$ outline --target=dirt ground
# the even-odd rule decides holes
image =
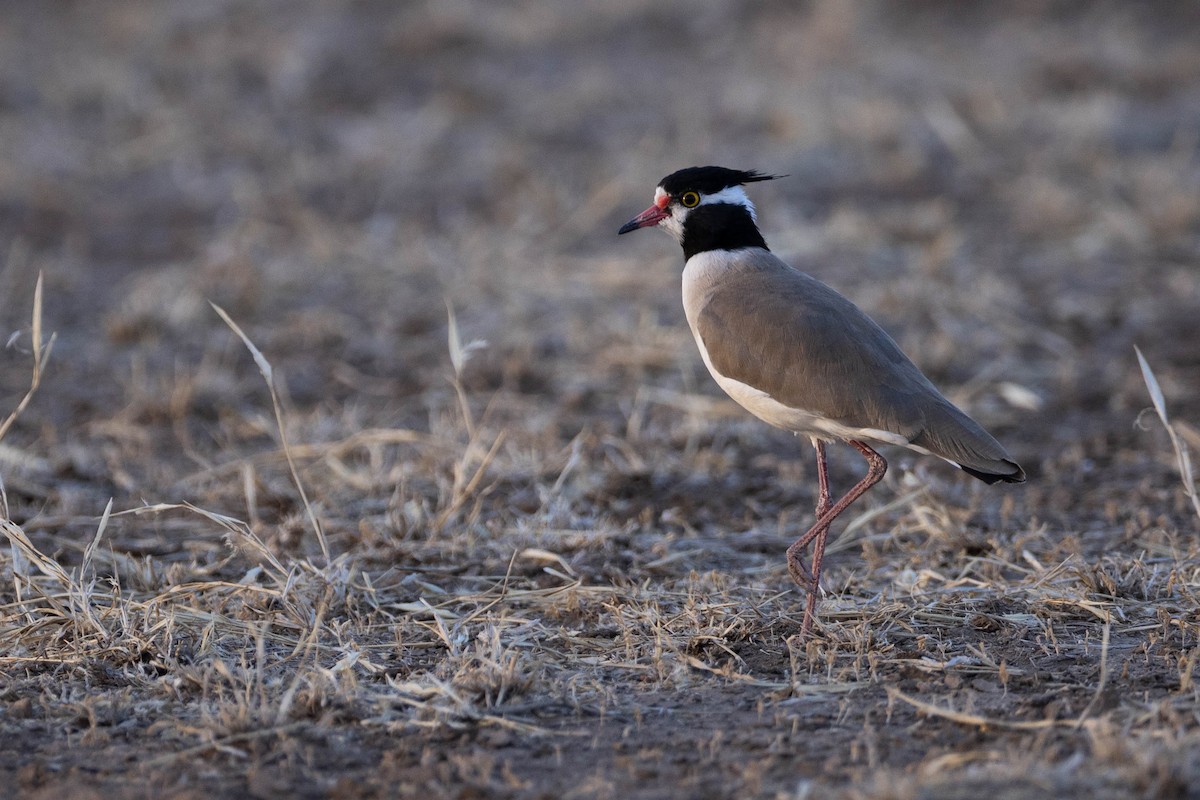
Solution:
[[[0,408],[0,795],[45,798],[357,797],[718,798],[1200,797],[1200,529],[1175,447],[1200,446],[1200,5],[1174,2],[841,2],[224,0],[202,3],[14,0],[0,14]],[[614,236],[673,169],[709,163],[789,175],[750,189],[771,248],[871,312],[942,389],[1000,438],[1030,474],[1027,485],[988,487],[943,464],[896,450],[885,482],[854,508],[831,547],[817,635],[798,641],[804,598],[789,582],[783,550],[810,523],[816,485],[811,446],[742,413],[708,378],[682,318],[679,247],[658,233]],[[844,489],[864,468],[852,450],[833,447],[833,481]],[[1153,410],[1135,344],[1161,387],[1173,437]]]

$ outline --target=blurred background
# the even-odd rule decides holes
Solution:
[[[1196,781],[1196,517],[1133,351],[1140,346],[1161,385],[1180,440],[1200,451],[1200,4],[1169,1],[685,0],[8,0],[0,13],[0,427],[31,386],[34,288],[43,275],[43,335],[57,334],[36,395],[0,441],[0,521],[13,546],[1,548],[0,770],[32,796],[197,796],[529,796],[793,796],[874,780],[878,797],[964,797],[963,777],[996,767],[976,795],[1182,796]],[[997,435],[1030,474],[1026,486],[989,488],[934,460],[891,451],[892,469],[831,544],[820,637],[798,645],[800,607],[782,553],[809,520],[817,487],[809,444],[758,422],[723,396],[704,370],[680,308],[681,250],[658,232],[615,236],[670,171],[705,163],[788,175],[750,189],[772,250],[851,298],[885,327],[946,394]],[[270,362],[282,417],[250,352],[209,303],[222,307]],[[832,448],[835,488],[862,474],[856,453]],[[199,506],[111,517],[99,542],[97,518],[111,498],[115,512],[161,503]],[[936,705],[1022,722],[1015,726],[927,715]],[[298,481],[282,455],[283,427]]]
[[[510,436],[502,453],[529,468],[498,499],[559,475],[580,432],[587,466],[557,486],[577,502],[625,490],[596,476],[607,469],[681,477],[702,469],[679,446],[724,447],[747,470],[756,451],[807,462],[806,449],[732,410],[703,371],[679,308],[679,248],[655,233],[616,239],[615,228],[647,204],[660,177],[680,167],[710,163],[790,175],[753,189],[766,239],[778,254],[837,288],[878,319],[938,384],[1002,438],[1035,479],[1018,502],[1068,529],[1100,472],[1127,490],[1152,473],[1168,488],[1172,461],[1161,436],[1133,425],[1148,399],[1132,350],[1141,345],[1179,421],[1200,419],[1200,47],[1200,7],[1190,3],[1054,2],[643,2],[639,0],[163,3],[123,2],[10,2],[0,22],[0,324],[15,335],[0,355],[0,396],[6,414],[29,385],[29,321],[36,274],[45,274],[45,328],[58,336],[40,394],[5,441],[10,501],[26,515],[95,513],[109,495],[131,501],[192,493],[178,481],[273,444],[268,394],[246,351],[207,303],[225,307],[274,364],[298,441],[320,441],[379,426],[431,432],[460,412],[448,342],[448,305],[454,308],[461,343],[477,342],[458,378],[475,417]],[[640,464],[604,453],[610,433],[643,447]],[[809,500],[800,474],[779,501]],[[570,511],[581,518],[603,518],[604,502]],[[658,515],[676,501],[655,499],[652,479],[646,501]]]

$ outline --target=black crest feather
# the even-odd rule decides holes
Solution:
[[[675,196],[692,189],[702,194],[713,194],[733,186],[785,177],[781,176],[765,174],[752,170],[738,170],[715,166],[702,166],[681,169],[663,178],[658,185],[670,195]]]

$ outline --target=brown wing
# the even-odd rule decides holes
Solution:
[[[697,317],[697,329],[714,367],[722,374],[766,392],[780,403],[814,413],[849,427],[878,429],[898,434],[918,446],[961,465],[974,474],[1016,478],[1020,469],[996,440],[942,396],[885,331],[848,300],[825,285],[764,252],[750,270],[727,272],[709,289]]]

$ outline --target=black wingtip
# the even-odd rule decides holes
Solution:
[[[990,485],[998,482],[1015,483],[1022,483],[1026,481],[1026,475],[1023,469],[1017,464],[1011,461],[1007,461],[1003,463],[1011,465],[1015,471],[1006,473],[1000,473],[986,472],[959,465],[963,471],[984,482]]]

